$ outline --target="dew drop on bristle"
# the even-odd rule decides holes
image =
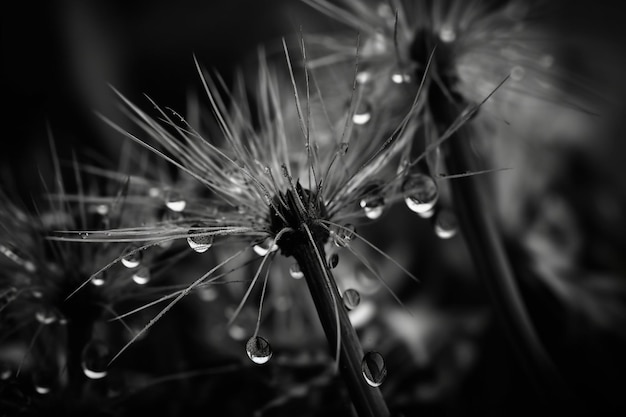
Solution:
[[[362,373],[367,383],[373,387],[379,387],[383,382],[387,374],[387,370],[383,356],[377,352],[369,352],[365,354],[361,364]]]
[[[186,239],[191,249],[198,253],[203,253],[207,251],[213,244],[214,240],[214,236],[210,235],[205,235],[199,236],[190,236]],[[196,229],[188,231],[190,235],[202,233]],[[201,225],[193,225],[192,228],[197,228],[202,227]]]
[[[447,209],[443,209],[438,212],[435,221],[434,229],[437,236],[442,239],[447,239],[451,238],[457,234],[458,228],[458,222],[456,216],[452,210]]]
[[[258,336],[253,336],[247,341],[246,346],[246,351],[248,356],[254,363],[259,364],[264,364],[268,362],[271,358],[273,353],[270,345],[268,341],[262,337]]]
[[[81,238],[82,239],[87,239],[89,235],[89,233],[85,232],[80,232],[79,235]]]
[[[339,255],[336,253],[332,253],[334,254],[331,254],[328,260],[328,266],[332,269],[336,268],[339,262]]]
[[[91,379],[101,379],[107,376],[107,366],[110,359],[110,351],[108,346],[103,340],[91,340],[83,349],[81,360],[81,365],[84,375]]]
[[[59,314],[54,308],[43,306],[37,310],[35,314],[35,317],[38,322],[44,325],[49,325],[54,323],[59,320]]]
[[[358,105],[356,110],[352,117],[352,120],[355,125],[364,125],[368,123],[372,118],[371,107],[367,102],[362,102],[358,104]]]
[[[289,268],[289,273],[292,278],[296,279],[300,279],[304,277],[304,273],[301,270],[299,265],[296,261],[295,263],[291,264]]]
[[[166,193],[165,204],[167,208],[174,212],[182,212],[186,206],[186,202],[182,196],[176,191],[171,190]]]
[[[456,33],[454,29],[450,26],[449,25],[445,25],[443,26],[442,26],[439,32],[439,37],[442,42],[447,43],[451,43],[455,41],[456,39]]]
[[[428,217],[432,216],[432,211],[438,199],[439,194],[437,185],[433,178],[425,174],[419,173],[412,173],[407,176],[402,185],[402,191],[405,198],[405,202],[408,208],[422,217]]]
[[[347,289],[343,294],[342,296],[345,307],[349,310],[353,310],[354,309],[359,305],[360,301],[360,294],[357,290],[353,289]]]
[[[141,251],[136,251],[138,247],[132,246],[126,249],[125,253],[128,253],[121,260],[121,262],[125,267],[130,269],[138,267],[140,264],[143,256]]]
[[[58,381],[57,373],[52,370],[48,369],[40,369],[35,371],[32,376],[33,387],[38,394],[43,395],[49,394],[53,389],[56,385]]]
[[[264,256],[271,252],[278,250],[278,247],[275,242],[273,238],[268,238],[262,242],[255,245],[253,247],[254,252],[259,256]]]
[[[511,69],[510,76],[513,81],[520,81],[524,78],[525,74],[525,70],[523,67],[519,66],[515,66]]]
[[[106,284],[108,280],[108,275],[107,271],[103,271],[100,273],[92,277],[91,280],[92,285],[97,286],[97,287],[102,286]]]
[[[379,218],[383,214],[385,202],[382,184],[376,183],[369,183],[363,190],[363,195],[359,203],[360,206],[363,210],[366,217],[373,220]]]
[[[132,280],[137,284],[139,285],[143,285],[147,284],[150,280],[151,276],[151,273],[149,268],[145,266],[144,266],[135,271],[132,276]]]

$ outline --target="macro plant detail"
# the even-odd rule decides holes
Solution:
[[[187,54],[188,61],[162,60],[169,42],[160,42],[161,85],[176,89],[166,69],[190,67],[193,77],[183,106],[148,94],[137,100],[133,84],[108,80],[110,97],[104,100],[98,87],[86,94],[114,159],[92,152],[58,156],[55,123],[46,130],[49,175],[40,173],[43,193],[20,198],[8,183],[0,188],[0,410],[8,415],[87,414],[111,416],[147,413],[174,415],[219,412],[225,415],[317,415],[321,413],[373,416],[561,413],[577,415],[626,409],[617,393],[622,382],[620,351],[626,307],[620,247],[624,239],[601,219],[618,226],[626,195],[617,189],[616,168],[601,167],[610,138],[591,147],[589,137],[614,135],[620,98],[573,68],[580,48],[552,26],[553,6],[543,2],[498,1],[304,0],[295,20],[307,24],[265,44],[250,38],[254,56],[225,69],[204,69],[221,60],[202,50]],[[578,206],[577,186],[594,198]],[[87,80],[96,64],[81,66]]]

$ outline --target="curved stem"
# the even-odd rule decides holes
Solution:
[[[298,263],[304,275],[329,344],[332,350],[340,341],[339,355],[339,368],[359,417],[389,417],[389,412],[380,390],[367,384],[361,370],[361,364],[364,354],[359,340],[355,330],[352,326],[345,308],[341,303],[341,298],[333,277],[327,265],[324,248],[312,239],[301,239],[296,247],[292,248],[294,257]],[[336,340],[339,333],[340,340]],[[339,332],[336,329],[339,324]]]

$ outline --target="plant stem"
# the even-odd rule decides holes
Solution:
[[[566,396],[563,382],[549,355],[536,332],[524,303],[494,220],[493,205],[487,202],[483,176],[469,176],[456,179],[450,182],[454,205],[461,228],[477,271],[487,287],[491,301],[512,344],[515,351],[536,387],[541,398],[552,402],[562,400]],[[451,172],[474,172],[479,170],[474,152],[470,146],[470,127],[468,122],[446,141],[445,157],[447,166]],[[435,111],[442,126],[450,125],[461,112],[463,106],[440,96]]]
[[[302,239],[297,247],[293,248],[293,255],[303,272],[331,350],[334,352],[337,344],[337,322],[338,320],[341,338],[340,344],[339,367],[359,417],[386,417],[390,415],[380,390],[367,384],[361,370],[361,365],[364,353],[355,330],[352,326],[331,272],[328,268],[324,249],[319,243]]]

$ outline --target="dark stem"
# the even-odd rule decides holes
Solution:
[[[303,272],[332,352],[335,352],[337,341],[337,314],[338,314],[341,339],[339,361],[339,368],[347,387],[359,417],[386,417],[390,414],[379,388],[371,387],[365,380],[361,370],[361,364],[364,354],[359,340],[355,330],[352,326],[333,277],[327,265],[325,252],[321,244],[302,239],[297,246],[293,248],[293,255]]]
[[[486,285],[491,301],[516,354],[533,382],[538,393],[542,399],[555,404],[565,400],[566,396],[565,386],[555,366],[536,332],[521,295],[494,219],[493,205],[487,201],[484,177],[478,176],[469,176],[452,180],[450,184],[455,209],[463,235],[478,273]],[[482,168],[478,166],[475,154],[470,145],[469,121],[446,141],[444,152],[447,166],[452,173],[474,172]],[[434,97],[431,101],[431,109],[442,126],[449,126],[463,110],[462,106],[451,101],[441,93],[431,92]]]

